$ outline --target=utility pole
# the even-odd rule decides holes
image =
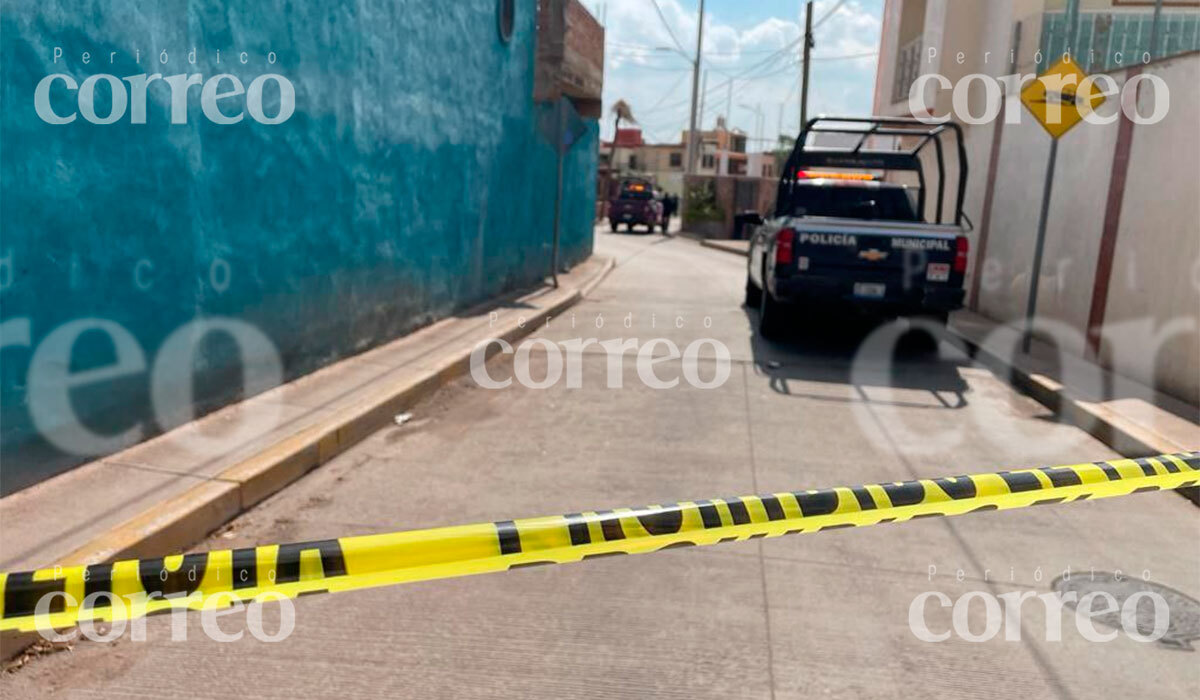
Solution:
[[[732,98],[734,83],[734,78],[730,77],[728,81],[727,94],[727,102],[724,116],[726,121],[726,128],[728,128],[732,117]]]
[[[697,118],[698,128],[703,129],[703,125],[705,109],[705,98],[707,90],[707,79],[709,72],[708,70],[704,70],[703,72],[698,111],[699,114]]]
[[[695,173],[696,147],[697,111],[699,98],[700,78],[700,66],[702,53],[705,0],[700,0],[697,33],[696,53],[693,63],[692,90],[687,150],[687,166],[686,173],[690,175]]]
[[[777,148],[779,140],[783,133],[783,124],[785,103],[781,102],[779,105],[779,112],[777,121],[776,136],[774,140]]]
[[[800,114],[801,130],[802,132],[808,120],[808,102],[811,50],[815,46],[812,34],[813,22],[813,1],[809,0],[806,5],[805,16],[805,29],[803,50],[802,83],[800,93]]]
[[[761,101],[753,106],[743,103],[738,106],[755,114],[754,128],[748,138],[751,143],[751,146],[760,141],[761,136],[761,132],[764,127],[765,121]]]

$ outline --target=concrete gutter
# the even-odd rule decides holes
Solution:
[[[1004,361],[1000,354],[986,347],[984,338],[994,337],[997,328],[1004,334],[1004,327],[972,312],[955,313],[949,331],[965,344],[974,359],[1072,424],[1088,433],[1124,456],[1134,458],[1196,450],[1200,445],[1200,427],[1180,415],[1196,414],[1194,409],[1162,395],[1147,387],[1137,386],[1128,379],[1117,383],[1136,387],[1135,393],[1146,398],[1105,401],[1098,397],[1083,396],[1045,373],[1039,371],[1036,361],[1032,360],[1025,366]],[[699,241],[701,246],[743,256],[748,254],[748,241],[703,239]],[[1090,376],[1103,376],[1102,386],[1115,386],[1112,373],[1083,360],[1070,360],[1080,363]],[[1200,506],[1200,488],[1177,491]],[[1000,344],[1008,348],[1013,338],[1006,338]],[[1163,410],[1162,405],[1172,405],[1174,411]]]

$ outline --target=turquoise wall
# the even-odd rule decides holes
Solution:
[[[238,318],[260,328],[279,351],[287,379],[380,344],[478,301],[537,282],[549,271],[555,175],[554,151],[537,132],[532,94],[535,47],[535,0],[518,0],[514,35],[506,44],[497,32],[497,0],[359,0],[350,4],[339,0],[5,0],[0,21],[0,288],[0,319],[6,323],[1,367],[0,490],[9,493],[96,456],[65,453],[41,436],[30,418],[29,360],[48,335],[65,323],[86,318],[106,319],[129,331],[145,353],[147,370],[69,389],[71,407],[50,423],[80,422],[97,433],[118,434],[141,422],[149,432],[170,428],[150,410],[149,373],[164,338],[194,318]],[[234,74],[246,85],[263,73],[280,74],[295,86],[295,112],[282,124],[215,124],[202,114],[200,85],[189,91],[186,124],[172,124],[170,88],[161,81],[148,86],[145,124],[132,124],[130,112],[114,124],[47,124],[35,110],[35,89],[43,77],[64,73],[81,83],[92,74]],[[562,257],[571,264],[591,254],[597,127],[594,121],[567,157]],[[198,345],[193,375],[197,411],[206,411],[239,398],[243,359],[229,338],[214,332]],[[69,360],[71,372],[110,367],[118,355],[110,335],[95,330],[79,336]],[[49,92],[50,103],[60,116],[78,110],[77,95],[60,81]],[[110,114],[112,94],[102,81],[96,91],[96,115]],[[280,94],[270,85],[264,92],[264,113],[277,114]],[[222,113],[237,112],[239,99],[231,99]],[[28,321],[28,345],[19,332]]]

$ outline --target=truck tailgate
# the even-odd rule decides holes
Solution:
[[[875,222],[850,223],[825,219],[794,219],[790,226],[796,231],[795,253],[802,268],[812,271],[856,269],[869,275],[886,272],[897,275],[908,269],[911,277],[920,277],[934,264],[934,273],[948,272],[953,268],[958,251],[956,238],[961,233],[957,227]]]

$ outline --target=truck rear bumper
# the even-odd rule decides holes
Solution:
[[[948,313],[963,308],[965,291],[961,286],[913,284],[906,289],[899,279],[878,280],[806,275],[776,278],[772,293],[777,300],[791,304],[815,304],[823,306],[840,306],[859,309],[866,312],[902,316]],[[856,293],[856,281],[883,286],[882,296]]]

